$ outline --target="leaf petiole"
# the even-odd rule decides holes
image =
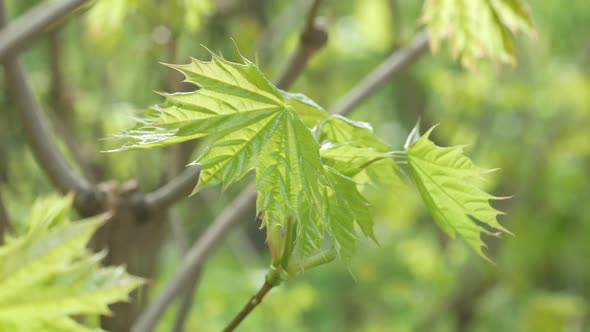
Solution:
[[[337,256],[336,250],[332,248],[332,249],[316,254],[310,257],[304,261],[299,263],[293,264],[287,267],[286,271],[290,276],[294,276],[299,274],[303,271],[322,265],[332,262]]]

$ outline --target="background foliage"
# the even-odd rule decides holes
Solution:
[[[419,116],[428,124],[441,123],[432,138],[442,146],[472,142],[466,152],[479,166],[501,168],[485,188],[497,196],[515,195],[511,200],[494,202],[495,207],[509,213],[500,221],[517,236],[485,239],[490,245],[486,255],[496,262],[495,267],[473,253],[463,241],[451,241],[431,221],[417,193],[400,195],[399,187],[380,197],[382,204],[377,205],[376,232],[381,247],[361,241],[358,255],[350,263],[354,278],[338,263],[319,268],[274,290],[243,325],[244,331],[542,331],[589,331],[590,321],[590,240],[590,184],[590,70],[590,3],[584,0],[560,1],[529,0],[538,34],[536,40],[518,39],[518,68],[481,63],[475,72],[467,72],[444,51],[425,57],[400,78],[361,106],[352,117],[373,123],[378,135],[391,146],[401,146]],[[304,1],[212,1],[165,1],[103,1],[110,4],[109,11],[98,6],[62,30],[64,69],[76,110],[70,115],[90,164],[106,164],[102,178],[126,179],[137,175],[145,187],[155,187],[165,176],[167,151],[143,151],[120,154],[94,154],[110,147],[97,139],[120,131],[134,123],[129,113],[162,100],[152,90],[170,91],[171,73],[157,62],[187,63],[189,57],[208,58],[201,44],[236,60],[232,37],[244,55],[256,61],[268,77],[275,77],[285,57],[296,44],[306,6]],[[421,2],[377,0],[331,1],[324,9],[330,37],[327,47],[319,52],[293,90],[303,92],[322,105],[330,106],[392,50],[414,36],[421,13]],[[206,267],[189,319],[188,330],[219,331],[258,286],[269,260],[254,220],[232,235]],[[53,189],[31,158],[12,112],[4,112],[0,121],[1,189],[14,220],[23,220],[34,198]],[[190,239],[194,239],[238,190],[207,189],[199,196],[185,201],[176,209]],[[52,86],[47,43],[40,42],[24,56],[35,90],[49,109]],[[176,241],[170,241],[159,258],[157,285],[162,285],[179,264],[181,255]],[[37,1],[8,1],[11,14],[21,13]],[[170,309],[158,329],[170,331],[175,308]],[[11,107],[3,92],[0,101],[4,110]]]
[[[123,267],[100,268],[99,263],[106,256],[106,252],[92,253],[87,247],[93,234],[108,219],[106,215],[75,221],[69,219],[73,196],[63,198],[51,196],[37,201],[33,204],[26,222],[21,223],[25,227],[3,237],[4,245],[0,247],[0,330],[17,332],[36,331],[84,332],[93,331],[98,315],[111,314],[107,304],[128,300],[128,293],[142,284],[143,280],[126,273]],[[87,321],[76,320],[74,315],[88,315],[93,322],[88,326]]]

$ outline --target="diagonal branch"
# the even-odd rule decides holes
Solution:
[[[156,211],[164,209],[174,204],[179,200],[188,196],[196,186],[200,173],[201,168],[198,166],[190,166],[177,176],[155,191],[145,194],[144,203],[148,210],[149,211]]]
[[[42,111],[27,80],[23,69],[18,59],[13,56],[7,56],[2,60],[9,93],[18,111],[18,115],[28,141],[35,157],[56,187],[63,192],[72,191],[76,193],[77,203],[91,210],[90,203],[95,203],[97,196],[90,182],[71,167],[59,149],[53,137],[47,117]],[[4,2],[0,0],[0,27],[4,26],[6,19],[4,15]]]
[[[64,0],[60,1],[45,1],[35,7],[25,14],[18,18],[8,26],[0,30],[0,59],[4,59],[8,54],[17,52],[24,47],[33,39],[40,35],[53,24],[57,22],[73,10],[89,0]]]
[[[322,0],[314,0],[311,6],[307,16],[305,28],[300,37],[300,40],[296,50],[283,69],[276,82],[277,87],[286,91],[291,86],[304,70],[308,62],[316,51],[324,47],[327,43],[328,35],[324,27],[320,26],[317,21],[317,14],[321,1]]]
[[[255,203],[256,197],[254,190],[251,186],[250,188],[240,194],[207,229],[204,233],[186,254],[181,268],[167,285],[160,295],[153,300],[134,325],[131,332],[146,332],[151,331],[167,307],[174,299],[177,295],[181,293],[194,277],[198,275],[205,261],[215,247],[221,244],[222,240],[229,232],[232,229],[246,219],[247,214],[253,211],[253,207]]]
[[[335,106],[331,108],[331,113],[335,114],[346,115],[381,88],[397,74],[405,69],[415,62],[428,48],[428,37],[426,32],[421,32],[411,41],[409,45],[393,53],[383,62],[371,72],[360,82],[347,93]]]
[[[250,209],[254,209],[256,196],[251,189],[242,192],[208,228],[202,236],[195,242],[187,255],[182,268],[175,275],[162,292],[155,299],[142,314],[133,327],[132,332],[144,332],[151,331],[167,307],[191,280],[197,277],[207,257],[223,238],[227,236],[231,230],[244,220],[243,214]],[[395,52],[363,80],[353,88],[349,94],[343,98],[349,102],[337,104],[338,108],[334,108],[331,113],[347,114],[368,97],[379,90],[388,79],[392,79],[395,75],[419,58],[427,48],[427,36],[422,32],[414,39],[410,45]]]
[[[265,280],[263,285],[251,298],[244,306],[240,312],[234,318],[222,332],[231,332],[235,330],[240,324],[252,311],[256,306],[260,304],[268,292],[275,286]]]

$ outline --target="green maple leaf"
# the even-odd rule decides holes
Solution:
[[[257,210],[268,230],[292,220],[296,228],[296,253],[303,258],[319,250],[322,238],[327,234],[331,236],[335,250],[347,262],[356,245],[356,224],[366,236],[373,237],[372,225],[366,202],[351,179],[343,175],[337,174],[337,170],[326,168],[320,155],[320,146],[311,130],[328,117],[326,111],[304,95],[281,91],[265,78],[255,65],[244,58],[241,63],[232,63],[213,54],[210,62],[194,60],[188,65],[170,65],[185,75],[185,80],[200,87],[195,92],[163,94],[167,100],[163,105],[151,108],[136,127],[118,136],[128,141],[122,149],[138,149],[169,145],[206,136],[211,139],[196,162],[202,167],[196,191],[202,188],[220,184],[226,187],[239,180],[252,170],[256,172]]]
[[[16,236],[7,236],[5,245],[0,248],[0,331],[93,331],[74,320],[70,316],[89,314],[109,314],[108,304],[115,302],[126,300],[128,293],[143,283],[141,279],[128,275],[123,268],[103,268],[99,266],[100,260],[104,257],[104,253],[90,254],[86,248],[91,236],[105,221],[105,217],[101,216],[73,222],[67,219],[72,204],[72,196],[65,198],[51,198],[35,202],[24,231]]]
[[[342,174],[353,178],[358,185],[367,185],[376,189],[383,189],[383,186],[389,186],[401,183],[398,174],[401,170],[392,158],[393,154],[390,146],[377,137],[369,123],[347,119],[341,116],[335,115],[325,120],[321,126],[320,139],[322,143],[321,156],[325,163]]]
[[[448,38],[452,54],[455,58],[459,58],[463,66],[470,68],[475,68],[478,60],[484,57],[489,57],[492,61],[511,64],[516,64],[515,48],[512,35],[521,31],[531,36],[535,36],[536,32],[527,6],[520,0],[426,0],[424,6],[421,20],[427,25],[431,47],[435,52],[439,49],[441,41]]]
[[[492,228],[504,232],[511,233],[498,223],[497,216],[503,213],[495,209],[490,205],[489,201],[503,198],[490,195],[478,188],[477,184],[482,180],[482,176],[490,171],[475,166],[471,160],[463,155],[463,147],[454,147],[442,148],[437,146],[428,139],[433,127],[407,148],[407,157],[409,166],[418,189],[428,209],[440,227],[453,238],[458,234],[478,253],[485,258],[487,258],[481,249],[486,246],[480,237],[481,233],[497,234],[487,228]],[[472,218],[486,225],[487,229],[479,225]]]
[[[359,121],[354,121],[339,115],[332,115],[322,123],[321,140],[331,142],[337,144],[346,144],[358,148],[369,148],[381,153],[388,152],[392,149],[374,134],[372,126],[368,123]]]
[[[390,152],[391,148],[377,137],[374,133],[371,125],[365,122],[354,121],[338,115],[332,115],[321,124],[320,140],[322,143],[321,155],[325,163],[342,174],[350,177],[354,177],[363,172],[367,172],[371,167],[383,165],[392,169],[396,169],[397,167],[391,158]]]

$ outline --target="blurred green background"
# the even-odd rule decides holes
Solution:
[[[487,190],[498,196],[514,196],[493,205],[508,213],[500,221],[516,235],[486,239],[494,266],[477,255],[460,240],[451,240],[434,224],[414,188],[392,188],[375,206],[376,232],[381,246],[362,242],[349,272],[340,262],[314,269],[274,290],[243,324],[242,331],[529,331],[533,332],[590,331],[590,0],[551,1],[528,0],[539,33],[536,39],[517,38],[519,66],[512,68],[482,62],[476,71],[468,72],[449,57],[446,49],[435,55],[428,54],[354,111],[352,118],[372,123],[377,133],[398,150],[419,117],[427,125],[439,123],[434,139],[440,145],[468,144],[467,153],[482,168],[500,168],[489,181]],[[165,179],[172,150],[101,154],[110,144],[100,139],[133,125],[133,114],[163,100],[154,92],[184,89],[176,75],[158,62],[187,63],[190,57],[208,58],[207,51],[201,45],[235,60],[237,45],[243,55],[257,62],[269,79],[275,78],[297,43],[310,1],[250,0],[157,1],[153,0],[100,0],[83,15],[73,18],[63,29],[40,41],[24,53],[26,67],[40,101],[58,121],[57,132],[73,131],[89,168],[96,170],[96,178],[124,181],[137,176],[143,188],[154,188]],[[398,0],[334,0],[324,3],[321,12],[329,33],[329,44],[315,56],[292,90],[303,93],[328,108],[395,49],[410,40],[421,28],[418,22],[422,2]],[[256,231],[260,224],[252,220],[230,236],[206,265],[187,324],[187,331],[219,331],[260,285],[270,260]],[[0,157],[1,189],[14,220],[22,219],[34,198],[54,190],[31,156],[1,81]],[[208,190],[177,205],[176,214],[189,242],[194,241],[238,190]],[[156,293],[179,267],[182,252],[172,233],[159,259],[159,274],[154,281]],[[65,112],[54,99],[56,58],[60,62],[72,107]],[[13,18],[39,2],[30,0],[8,0],[9,12]],[[170,331],[177,309],[174,305],[158,326],[158,331]]]

